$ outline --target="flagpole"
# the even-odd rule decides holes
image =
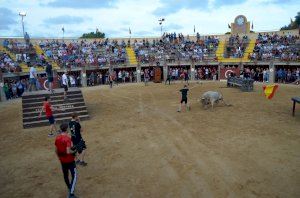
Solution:
[[[131,28],[129,26],[129,37],[130,35],[129,40],[131,46]]]
[[[195,25],[194,26],[194,38],[196,36],[196,32]]]
[[[231,26],[228,22],[228,29],[231,35]]]
[[[63,35],[63,43],[64,41],[64,25],[62,29]]]

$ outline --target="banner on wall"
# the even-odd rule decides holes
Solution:
[[[240,69],[237,67],[234,67],[230,68],[221,68],[220,71],[220,78],[221,80],[225,80],[229,77],[230,73],[235,73],[235,75],[239,77],[240,75]]]
[[[48,82],[47,77],[42,77],[38,79],[38,80],[40,84],[41,89],[48,90],[49,86],[48,88]],[[52,84],[53,89],[59,88],[58,82],[58,78],[57,77],[53,77],[53,86]]]

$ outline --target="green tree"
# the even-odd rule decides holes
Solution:
[[[288,30],[297,29],[300,25],[300,13],[299,11],[295,17],[295,20],[292,20],[292,18],[290,24],[285,26],[280,29],[281,30]]]
[[[85,33],[79,38],[105,38],[105,33],[104,33],[97,31],[95,32]]]
[[[300,25],[300,12],[298,12],[296,17],[295,18],[295,23],[299,25]]]

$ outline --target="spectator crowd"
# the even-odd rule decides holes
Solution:
[[[134,40],[133,46],[139,62],[145,64],[154,63],[158,61],[165,60],[168,62],[183,61],[191,61],[189,60],[198,61],[202,61],[207,59],[212,58],[212,60],[216,60],[215,56],[215,52],[217,48],[219,41],[217,37],[212,36],[208,36],[201,39],[199,35],[196,41],[191,41],[189,36],[185,37],[181,34],[171,33],[164,33],[161,39],[154,39],[150,43],[148,39],[144,39],[141,41]]]
[[[269,68],[257,67],[253,68],[249,67],[247,67],[243,69],[240,74],[240,77],[248,79],[252,79],[257,82],[269,82],[270,76],[270,72]]]
[[[46,56],[53,60],[59,65],[63,66],[64,68],[68,68],[81,67],[86,65],[95,66],[105,66],[109,63],[114,65],[118,64],[122,64],[126,63],[127,58],[126,53],[126,45],[124,41],[120,43],[114,40],[111,41],[107,39],[106,40],[89,42],[85,40],[74,40],[69,43],[68,44],[62,41],[54,40],[51,41],[47,40],[43,40],[39,42],[39,46],[44,50]]]
[[[6,53],[0,52],[0,70],[4,73],[8,73],[21,72],[22,70],[18,63],[12,60],[10,56]]]
[[[216,52],[219,42],[218,36],[201,36],[197,32],[196,40],[192,40],[186,35],[174,33],[164,33],[160,39],[152,39],[134,40],[131,44],[131,40],[109,40],[109,39],[89,41],[85,40],[73,40],[69,42],[65,42],[61,40],[42,40],[38,43],[44,53],[37,55],[35,50],[31,43],[12,39],[4,39],[2,45],[11,53],[0,52],[0,68],[3,73],[23,71],[19,64],[25,63],[29,66],[35,64],[44,67],[48,58],[56,63],[63,68],[74,68],[88,65],[100,67],[111,65],[115,66],[128,64],[126,49],[127,46],[132,46],[136,54],[138,62],[142,64],[149,64],[154,67],[157,61],[165,60],[169,63],[184,61],[217,61]],[[253,52],[249,56],[250,60],[265,61],[274,60],[287,61],[300,61],[300,40],[298,36],[288,34],[281,36],[275,33],[258,34]],[[224,57],[239,58],[243,57],[246,48],[249,43],[249,39],[247,36],[231,35],[226,43]]]
[[[288,61],[300,61],[300,41],[299,36],[289,35],[279,36],[278,34],[274,33],[275,34],[271,34],[265,33],[267,34],[259,34],[253,51],[248,57],[252,60],[267,61],[271,60]]]
[[[133,82],[137,82],[137,73],[135,69],[125,68],[123,69],[117,66],[126,66],[128,62],[126,51],[126,47],[130,46],[134,49],[138,62],[142,65],[148,63],[150,67],[147,69],[141,69],[141,80],[146,78],[150,80],[154,79],[154,72],[152,66],[156,66],[159,61],[166,60],[167,63],[178,63],[179,66],[172,66],[168,72],[168,76],[172,79],[177,80],[190,75],[190,70],[181,65],[179,61],[217,61],[216,52],[219,42],[219,38],[215,36],[200,36],[197,32],[196,40],[192,40],[187,36],[183,36],[183,34],[169,33],[164,33],[160,39],[151,39],[133,40],[132,44],[130,40],[111,40],[107,39],[90,41],[84,40],[73,40],[70,42],[66,42],[59,40],[41,40],[38,44],[44,53],[37,55],[34,48],[30,42],[26,42],[10,39],[4,39],[2,45],[6,50],[0,52],[0,72],[7,73],[22,72],[21,64],[25,63],[29,67],[35,65],[46,66],[48,59],[52,60],[63,68],[71,69],[88,65],[100,68],[111,65],[114,70],[113,74],[109,75],[108,69],[104,69],[91,72],[87,75],[88,86],[100,85],[109,83],[110,75],[116,83]],[[275,33],[267,33],[263,34],[258,34],[253,52],[248,57],[254,61],[268,61],[272,60],[285,61],[300,61],[300,41],[299,36],[289,35],[279,35]],[[246,48],[249,43],[248,36],[231,35],[227,41],[224,55],[225,57],[238,58],[243,57]],[[26,91],[28,91],[28,79],[24,75],[23,77],[5,81],[3,88],[7,99],[11,99],[19,97]],[[270,74],[270,69],[263,67],[247,67],[241,73],[241,77],[248,78],[252,78],[256,81],[269,82]],[[282,83],[289,83],[299,80],[299,67],[283,67],[276,70],[276,81]],[[217,67],[205,66],[196,66],[195,75],[195,79],[212,80],[217,80],[218,76]],[[69,80],[70,86],[81,86],[81,82],[80,75],[76,72],[69,75]],[[38,79],[36,88],[41,89]],[[61,81],[61,77],[58,73],[58,80]],[[43,75],[38,74],[39,79]]]
[[[200,67],[196,69],[195,78],[197,80],[218,80],[218,72],[217,67]]]
[[[226,46],[225,57],[226,58],[242,58],[244,54],[245,50],[247,47],[249,43],[249,39],[248,39],[247,35],[244,35],[241,39],[238,34],[236,35],[231,35],[229,38],[229,40]]]
[[[281,83],[291,83],[297,81],[295,80],[300,80],[300,67],[296,68],[279,68],[276,72],[276,82]]]

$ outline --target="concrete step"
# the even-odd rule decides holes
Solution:
[[[23,94],[22,99],[28,99],[32,98],[41,97],[49,96],[50,94],[50,92],[46,90],[39,90],[41,91],[26,92]],[[67,95],[77,94],[81,93],[81,90],[77,88],[69,88],[69,92],[68,90]],[[64,94],[64,90],[62,89],[55,89],[53,94],[50,96],[55,96],[62,95]]]
[[[24,105],[31,104],[43,103],[44,101],[44,97],[40,97],[35,99],[34,98],[26,99],[22,101]],[[64,101],[64,100],[64,96],[62,95],[60,96],[51,97],[51,104],[58,101]],[[69,101],[76,99],[81,99],[84,97],[80,94],[76,94],[72,95],[68,95],[68,97]],[[65,101],[65,102],[69,102],[67,101]]]
[[[23,128],[29,128],[38,127],[45,126],[49,126],[49,124],[48,120],[43,120],[39,121],[36,121],[23,123]],[[59,124],[63,122],[68,122],[72,119],[70,118],[57,118],[55,119],[57,124]],[[79,117],[81,120],[85,120],[89,119],[89,115],[80,115]]]
[[[75,112],[80,111],[87,110],[87,107],[85,106],[77,106],[79,107],[65,108],[64,111],[55,110],[54,113],[67,112]],[[27,118],[36,116],[40,115],[38,114],[41,112],[36,109],[35,111],[27,112],[23,112],[23,118]]]
[[[53,107],[59,107],[59,108],[63,106],[63,107],[70,108],[74,108],[81,107],[85,106],[85,103],[83,102],[74,102],[76,103],[61,104],[53,105]],[[25,108],[23,108],[23,113],[38,112],[40,112],[42,107],[42,105],[38,106],[34,106]]]
[[[45,97],[46,96],[40,96],[35,98],[31,98],[23,99],[24,104],[25,103],[28,103],[38,101],[44,101]],[[63,99],[64,95],[63,97],[63,94],[59,95],[49,95],[51,99],[51,101],[59,100]],[[74,93],[76,94],[71,93],[67,95],[69,99],[70,98],[82,97],[82,94],[80,93]]]
[[[62,99],[63,100],[59,100],[51,101],[52,106],[53,105],[60,105],[58,104],[64,105],[68,105],[69,103],[73,103],[84,102],[84,100],[81,96],[81,98],[74,98],[69,99],[66,101]],[[23,102],[22,107],[24,108],[35,107],[33,108],[41,107],[43,105],[43,101],[36,101],[38,102],[30,103],[26,103],[24,104]]]
[[[68,100],[65,101],[63,97],[64,89],[57,89],[53,95],[51,95],[51,104],[55,107],[59,108],[58,110],[54,110],[53,112],[55,119],[59,122],[66,121],[70,120],[72,115],[74,111],[83,119],[89,119],[87,108],[85,105],[84,99],[80,89],[76,88],[71,88],[68,92]],[[40,119],[39,114],[42,108],[44,101],[44,96],[50,96],[49,92],[45,90],[42,91],[30,92],[25,93],[22,98],[23,116],[23,128],[27,128],[34,127],[50,125],[49,124],[44,112]]]
[[[43,114],[40,119],[38,116],[26,117],[25,119],[23,116],[23,123],[37,121],[48,120],[45,115],[46,114]],[[65,112],[61,111],[62,112],[57,112],[53,114],[54,116],[54,118],[71,118],[71,116],[73,113],[73,111],[69,112]],[[88,114],[87,110],[82,110],[81,111],[77,111],[75,112],[79,115],[86,115]]]
[[[49,97],[56,96],[62,96],[64,95],[62,91],[62,93],[57,93],[51,94],[47,91],[40,91],[45,93],[39,94],[37,95],[39,96],[33,95],[29,95],[25,94],[25,95],[21,97],[24,99],[28,99],[40,97],[51,96]],[[82,92],[78,91],[71,91],[73,92],[69,92],[68,91],[67,96],[76,94],[80,94]],[[33,93],[31,92],[25,92],[28,93]],[[39,90],[38,92],[40,92]]]

